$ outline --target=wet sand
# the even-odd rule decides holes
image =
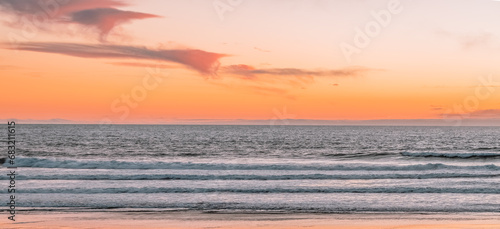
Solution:
[[[23,229],[31,228],[36,229],[77,228],[81,229],[98,228],[142,228],[146,229],[159,228],[174,228],[185,229],[189,228],[222,229],[274,229],[297,228],[320,229],[332,228],[343,229],[417,229],[432,228],[455,229],[500,229],[500,214],[439,214],[315,214],[235,214],[188,212],[68,212],[31,211],[29,212],[19,212],[16,217],[16,222],[8,221],[6,212],[3,212],[4,218],[0,223],[0,228],[9,229]]]

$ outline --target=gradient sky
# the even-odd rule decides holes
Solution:
[[[3,83],[0,92],[0,119],[41,120],[62,119],[85,123],[180,123],[198,120],[278,119],[283,118],[325,120],[427,119],[452,119],[463,118],[498,119],[500,112],[500,2],[488,0],[409,1],[327,0],[245,0],[239,1],[215,0],[83,0],[47,1],[45,6],[37,0],[0,0],[1,23],[0,28],[0,75]],[[369,43],[357,47],[355,39],[368,32]],[[354,47],[357,51],[347,58],[341,47]],[[374,13],[385,19],[384,26],[375,18]]]

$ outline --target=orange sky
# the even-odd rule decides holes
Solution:
[[[332,120],[411,119],[440,119],[444,117],[498,119],[500,112],[500,32],[498,28],[500,2],[486,0],[482,1],[353,1],[301,0],[279,1],[228,1],[224,0],[184,1],[69,0],[64,4],[44,6],[34,0],[25,5],[0,0],[1,19],[0,74],[4,83],[0,92],[0,119],[37,120],[63,119],[78,123],[181,123],[191,120],[279,119],[275,111],[286,109],[289,117],[295,119]]]

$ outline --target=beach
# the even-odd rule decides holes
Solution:
[[[220,214],[196,212],[54,212],[34,211],[32,212],[20,212],[16,222],[0,222],[0,227],[6,229],[43,229],[74,228],[82,229],[99,228],[142,228],[146,229],[161,228],[177,229],[200,228],[237,229],[274,229],[297,228],[324,229],[328,228],[345,229],[422,229],[426,228],[455,229],[495,229],[500,228],[500,214],[443,214],[439,215],[417,214]]]

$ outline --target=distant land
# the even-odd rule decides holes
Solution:
[[[314,125],[337,126],[500,126],[500,118],[498,119],[441,119],[387,119],[365,120],[326,120],[304,119],[268,119],[256,120],[236,119],[232,120],[224,119],[184,119],[162,120],[142,122],[141,121],[119,122],[96,122],[82,121],[63,119],[49,119],[45,120],[23,119],[0,119],[0,121],[6,123],[10,121],[14,121],[18,124],[119,124],[172,125],[267,125],[272,126],[295,125]]]

